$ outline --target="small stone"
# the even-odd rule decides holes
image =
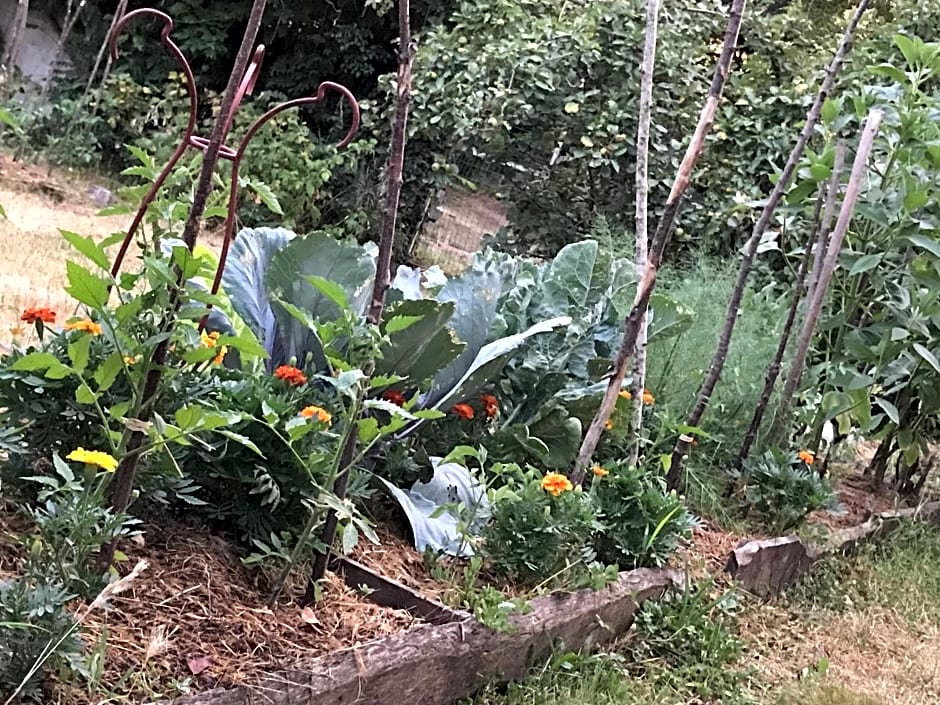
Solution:
[[[94,185],[89,188],[88,193],[91,199],[99,208],[103,208],[109,205],[111,202],[113,194],[109,189],[98,185]]]

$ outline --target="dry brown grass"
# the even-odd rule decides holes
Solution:
[[[0,203],[6,211],[7,219],[0,218],[0,348],[31,334],[31,329],[20,325],[20,314],[27,307],[49,307],[57,313],[60,321],[75,314],[76,306],[63,288],[66,283],[66,259],[82,262],[81,256],[74,252],[62,238],[60,231],[66,230],[101,240],[117,232],[126,232],[133,217],[129,215],[101,217],[87,192],[92,181],[68,173],[13,161],[0,154]],[[199,241],[218,254],[222,240],[220,231],[205,232]],[[141,250],[133,243],[121,271],[129,271],[135,267]],[[119,248],[115,246],[109,250],[113,257]]]
[[[62,229],[100,238],[127,228],[130,218],[126,216],[100,217],[96,215],[97,209],[86,193],[87,183],[79,179],[70,180],[61,172],[47,173],[45,169],[13,162],[0,156],[0,202],[8,217],[0,220],[0,343],[8,343],[20,331],[19,316],[24,308],[34,306],[50,307],[63,317],[74,313],[74,305],[63,289],[65,282],[65,263],[70,249],[59,234]]]
[[[805,669],[814,669],[824,658],[829,660],[829,678],[855,693],[867,696],[884,705],[918,705],[940,702],[940,629],[934,624],[927,622],[914,626],[891,608],[870,608],[842,613],[819,611],[799,614],[780,604],[767,604],[750,611],[742,620],[741,629],[750,646],[745,665],[755,667],[761,681],[772,689],[788,689]]]

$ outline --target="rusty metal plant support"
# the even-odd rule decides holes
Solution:
[[[264,55],[264,47],[260,45],[251,53],[262,19],[267,0],[254,0],[248,26],[242,39],[236,61],[222,100],[222,111],[216,121],[210,140],[195,134],[198,104],[195,80],[191,67],[177,44],[170,37],[174,24],[170,16],[156,9],[145,8],[126,14],[115,26],[109,38],[112,61],[118,58],[117,41],[129,23],[141,17],[156,19],[162,23],[161,42],[176,61],[185,77],[190,106],[188,123],[174,152],[144,197],[124,239],[111,271],[114,278],[118,275],[130,245],[156,195],[187,150],[193,148],[205,155],[196,192],[183,235],[186,246],[192,251],[198,232],[198,222],[204,212],[205,200],[211,188],[211,172],[221,157],[233,163],[232,177],[225,222],[224,242],[211,290],[212,295],[218,292],[231,241],[234,236],[237,211],[239,170],[247,148],[257,131],[279,113],[294,107],[321,103],[329,92],[337,92],[349,103],[353,123],[338,147],[343,148],[353,140],[360,123],[359,106],[350,91],[341,85],[330,82],[321,83],[315,95],[286,102],[271,109],[252,124],[236,149],[224,144],[244,95],[253,91]],[[177,289],[173,289],[160,330],[166,335],[154,351],[142,395],[144,417],[152,412],[151,406],[158,389],[167,349],[168,334],[173,329],[180,302]],[[143,434],[135,430],[127,442],[126,453],[117,470],[111,500],[114,510],[125,511],[130,501]],[[99,565],[104,568],[112,562],[115,546],[114,540],[99,554]],[[182,273],[177,272],[177,286],[183,286]],[[206,326],[208,315],[199,322],[200,331]]]
[[[122,33],[130,23],[141,17],[153,18],[162,22],[161,41],[166,50],[177,62],[185,78],[190,105],[188,122],[177,147],[144,198],[128,230],[113,264],[111,274],[117,277],[130,245],[155,197],[188,149],[205,152],[209,143],[207,139],[195,134],[198,108],[198,101],[195,78],[188,60],[170,36],[174,26],[172,18],[164,12],[150,8],[143,8],[128,13],[116,24],[110,38],[110,49],[112,61],[118,60],[118,41]],[[326,81],[320,84],[315,95],[292,100],[273,107],[253,123],[236,148],[223,144],[219,153],[220,158],[232,162],[231,183],[219,263],[210,292],[213,296],[218,292],[231,243],[234,237],[238,203],[238,183],[241,166],[246,151],[255,134],[274,117],[287,110],[322,103],[330,92],[336,93],[346,100],[351,110],[352,123],[345,136],[336,146],[341,149],[349,145],[357,134],[360,124],[360,110],[357,100],[347,88],[334,82]],[[231,115],[225,125],[223,139],[228,136],[235,116],[245,96],[253,92],[265,53],[265,47],[259,44],[237,91]],[[200,331],[206,324],[205,316],[200,323]]]

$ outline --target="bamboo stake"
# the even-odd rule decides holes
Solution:
[[[714,356],[696,401],[686,420],[686,426],[697,427],[700,423],[723,371],[747,281],[762,237],[782,199],[808,143],[814,132],[824,103],[831,91],[844,60],[850,51],[853,38],[859,23],[871,0],[860,0],[855,12],[847,27],[834,57],[827,71],[803,129],[758,220],[746,245]],[[667,475],[667,486],[673,490],[681,485],[681,471],[684,458],[690,448],[692,437],[684,434],[679,437],[674,447]]]
[[[599,441],[614,408],[626,374],[627,366],[635,349],[643,319],[655,284],[665,248],[673,232],[682,198],[689,184],[692,172],[704,148],[705,138],[712,125],[730,69],[743,17],[746,0],[733,0],[729,13],[729,19],[724,38],[723,46],[699,120],[678,171],[650,247],[648,264],[638,285],[634,305],[625,320],[624,333],[614,365],[614,369],[600,407],[586,433],[571,475],[572,482],[579,485],[583,480]]]

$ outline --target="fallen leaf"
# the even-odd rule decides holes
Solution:
[[[199,657],[193,657],[187,658],[187,664],[189,669],[193,675],[199,675],[213,665],[212,657],[207,656],[203,656]]]
[[[315,625],[320,624],[320,622],[315,615],[313,610],[309,607],[304,607],[301,612],[301,618],[304,623],[311,625]]]

